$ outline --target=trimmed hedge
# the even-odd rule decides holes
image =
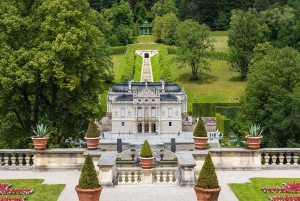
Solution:
[[[193,116],[210,117],[215,117],[216,115],[216,107],[234,107],[238,104],[234,103],[193,103],[192,108],[193,106]]]
[[[229,119],[234,120],[236,119],[240,110],[240,107],[221,107],[217,106],[215,112],[216,113],[218,113],[224,116]]]
[[[127,46],[117,46],[113,47],[110,47],[109,49],[112,55],[123,54],[126,52],[127,48]]]
[[[230,119],[228,119],[224,116],[220,115],[222,114],[217,113],[216,116],[216,126],[218,130],[222,133],[224,137],[228,137],[230,133],[231,129],[230,128]]]
[[[166,82],[173,82],[174,80],[174,78],[171,67],[170,66],[170,60],[168,52],[166,48],[167,47],[163,47],[159,49],[159,52],[158,56],[159,60],[160,76],[162,79],[163,77]]]
[[[139,55],[136,55],[135,60],[135,64],[134,77],[134,81],[136,82],[140,82],[141,76],[142,67],[143,61],[143,57]]]
[[[123,72],[122,70],[121,82],[126,82],[130,79],[134,77],[135,63],[135,48],[133,47],[128,47],[125,54],[124,59],[122,66]],[[140,81],[139,79],[138,81]]]

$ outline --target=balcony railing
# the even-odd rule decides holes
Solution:
[[[137,120],[137,122],[156,122],[157,121],[157,117],[138,117]]]

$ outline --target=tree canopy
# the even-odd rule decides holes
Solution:
[[[1,112],[0,117],[1,121],[0,136],[1,147],[12,148],[28,146],[29,137],[31,128],[35,125],[42,122],[52,127],[56,134],[56,142],[59,143],[64,136],[72,136],[77,135],[87,127],[88,119],[96,116],[100,109],[98,98],[102,91],[102,84],[106,71],[112,67],[111,59],[108,52],[106,40],[101,32],[96,26],[97,13],[90,8],[88,2],[84,0],[34,0],[30,1],[24,0],[1,0],[0,17],[0,81],[0,98]]]
[[[241,102],[242,108],[241,112],[242,118],[251,122],[261,124],[264,129],[264,135],[262,145],[266,147],[284,147],[291,146],[292,142],[300,143],[300,137],[299,133],[300,127],[299,123],[300,107],[300,53],[292,48],[288,47],[281,49],[274,48],[266,43],[255,48],[255,54],[254,59],[250,67],[247,83],[247,86]]]
[[[214,39],[209,36],[210,30],[208,26],[204,24],[199,24],[198,22],[191,20],[185,20],[184,22],[180,23],[176,31],[176,44],[178,47],[175,59],[178,63],[179,68],[185,67],[187,66],[191,68],[192,73],[191,80],[199,80],[198,72],[202,70],[210,70],[210,64],[208,60],[209,56],[209,52],[214,51]]]

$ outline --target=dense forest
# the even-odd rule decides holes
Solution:
[[[171,13],[174,14],[179,21],[183,21],[187,19],[191,19],[201,24],[205,24],[210,27],[211,30],[228,30],[230,23],[233,9],[234,10],[248,11],[250,9],[254,9],[258,12],[277,7],[289,7],[296,9],[300,7],[300,2],[297,0],[127,0],[89,0],[90,6],[94,9],[98,11],[100,15],[99,19],[101,22],[99,27],[102,32],[107,36],[109,44],[112,46],[125,45],[133,42],[135,36],[139,35],[139,26],[146,20],[150,22],[154,25],[155,21],[164,16]]]

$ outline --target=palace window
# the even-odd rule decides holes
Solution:
[[[138,117],[142,117],[142,108],[140,106],[137,111],[137,115]]]
[[[121,126],[125,126],[125,122],[121,122]]]
[[[125,108],[121,108],[121,117],[125,117]]]
[[[168,108],[168,116],[171,117],[173,116],[173,112],[172,108]]]
[[[172,126],[172,122],[169,122],[169,126]]]
[[[157,108],[153,107],[151,109],[151,117],[156,117],[156,109]]]

